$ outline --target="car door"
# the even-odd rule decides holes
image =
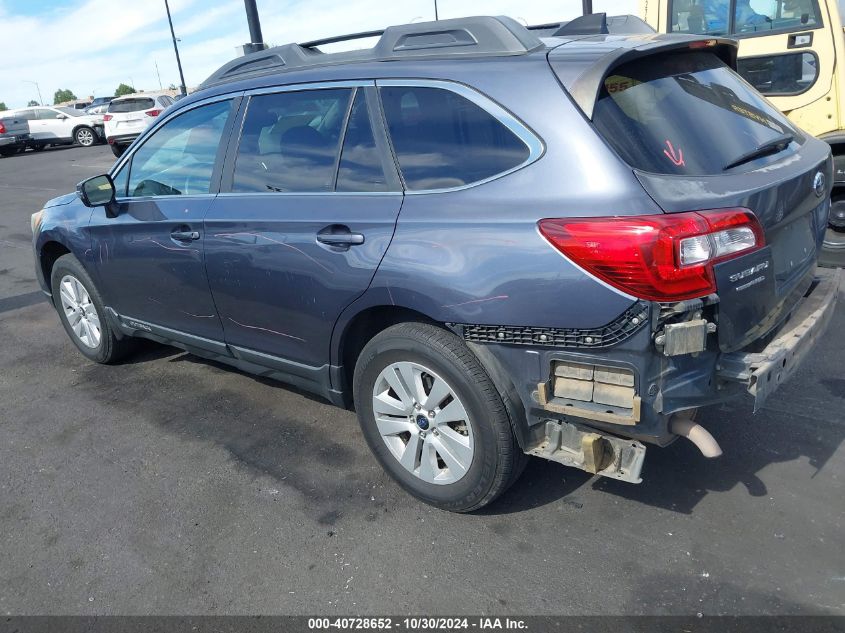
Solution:
[[[70,115],[51,108],[42,108],[37,110],[38,122],[39,130],[43,139],[51,141],[65,141],[71,138],[72,123]]]
[[[102,207],[94,208],[90,225],[93,254],[102,292],[108,306],[134,327],[160,334],[177,340],[187,334],[205,340],[222,341],[222,330],[207,282],[203,258],[204,238],[202,221],[218,190],[220,168],[234,108],[233,99],[227,98],[186,109],[167,119],[113,170],[117,199],[117,217],[107,217]]]
[[[372,82],[343,83],[306,90],[294,89],[250,96],[237,148],[230,148],[222,191],[205,217],[206,262],[211,288],[223,325],[226,342],[236,355],[267,365],[279,363],[282,369],[307,378],[329,363],[329,345],[332,329],[341,311],[366,290],[392,238],[403,196],[374,98]]]

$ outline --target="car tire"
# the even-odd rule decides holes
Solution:
[[[74,131],[74,142],[79,145],[85,147],[90,147],[96,144],[98,137],[97,133],[90,127],[83,126]]]
[[[0,148],[0,156],[7,157],[13,156],[13,155],[17,153],[17,148],[2,147],[4,148]]]
[[[89,275],[75,256],[68,254],[57,259],[51,273],[51,286],[54,305],[67,334],[82,354],[94,362],[106,364],[114,362],[122,358],[134,348],[135,340],[128,338],[118,338],[107,317],[102,299]]]
[[[36,152],[38,152],[42,151],[46,148],[46,144],[35,144],[31,146],[31,149]]]
[[[114,156],[118,158],[122,156],[126,149],[126,146],[115,144],[113,144],[110,146]]]
[[[507,489],[521,474],[527,459],[517,443],[502,397],[476,357],[457,336],[441,328],[425,323],[409,322],[390,327],[375,336],[363,349],[355,366],[353,388],[358,419],[369,447],[386,472],[409,493],[426,503],[452,512],[470,512],[489,504]]]

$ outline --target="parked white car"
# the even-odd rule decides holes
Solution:
[[[70,144],[74,143],[87,147],[91,146],[101,141],[104,137],[102,115],[85,115],[83,111],[72,108],[56,106],[52,107],[44,106],[37,106],[13,111],[14,116],[27,120],[30,135],[29,146],[36,150],[40,150],[49,145]]]
[[[168,95],[156,95],[136,94],[114,99],[109,104],[108,110],[104,117],[105,136],[115,156],[120,157],[132,141],[154,122],[155,118],[175,101]]]

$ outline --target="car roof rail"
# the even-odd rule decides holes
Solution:
[[[225,64],[202,83],[201,88],[240,79],[310,66],[357,61],[377,61],[432,57],[471,56],[500,56],[524,54],[545,47],[539,38],[518,22],[506,16],[477,16],[392,26],[380,31],[371,31],[327,38],[299,44],[288,44],[267,49],[238,58]],[[319,51],[320,46],[369,37],[380,37],[374,47],[368,49],[333,53]]]

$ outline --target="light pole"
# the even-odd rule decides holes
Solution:
[[[437,0],[434,0],[434,1],[435,21],[439,21],[438,11]]]
[[[38,82],[34,81],[27,80],[23,80],[24,82],[33,84],[36,86],[39,98],[39,105],[43,106],[44,104],[43,99],[40,92],[40,88],[38,84]]]
[[[180,92],[183,96],[187,94],[186,86],[185,82],[176,39],[169,7],[168,0],[165,0],[165,4],[175,53],[181,83],[180,88]]]

